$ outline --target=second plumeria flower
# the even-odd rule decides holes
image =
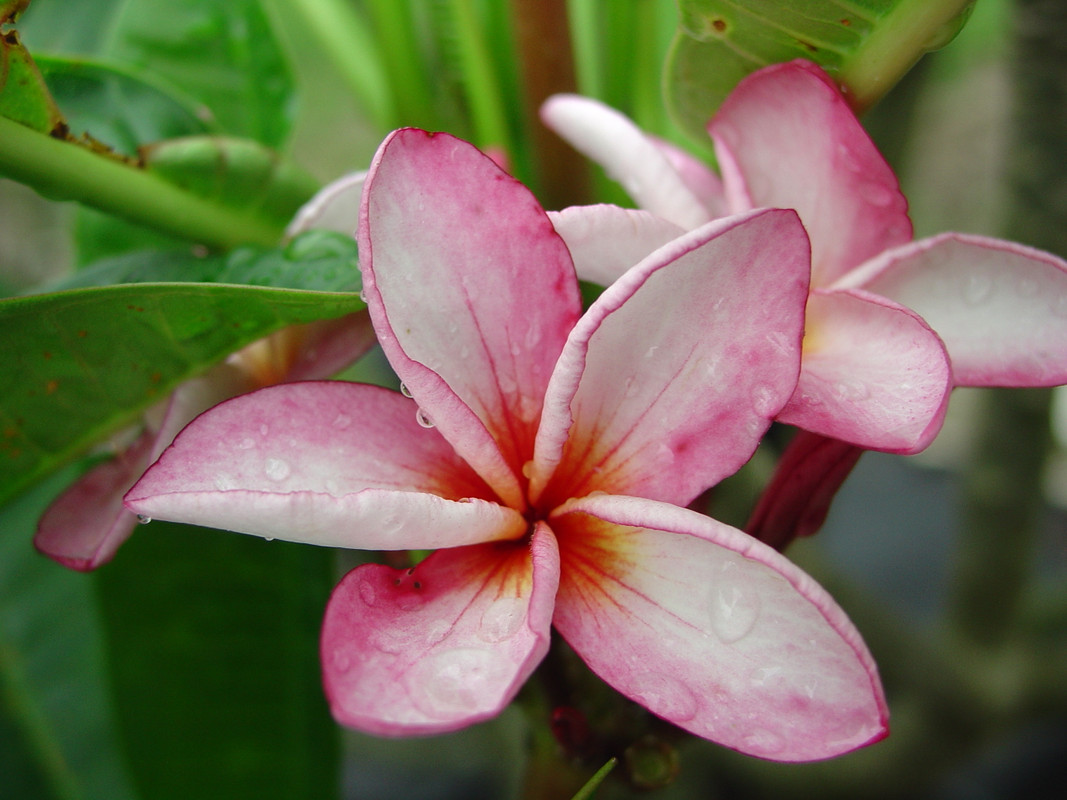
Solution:
[[[788,761],[825,758],[875,741],[885,735],[886,707],[874,663],[854,627],[824,591],[782,556],[743,533],[683,507],[698,494],[742,466],[796,387],[809,269],[807,236],[793,211],[760,210],[700,226],[663,246],[626,272],[583,314],[570,252],[531,193],[470,145],[445,134],[408,129],[393,133],[381,146],[366,181],[358,235],[366,298],[378,338],[407,394],[341,381],[272,387],[225,403],[194,421],[126,497],[137,513],[296,541],[351,548],[435,550],[411,570],[364,565],[344,577],[328,604],[321,640],[324,683],[335,717],[343,723],[376,734],[413,735],[453,730],[495,715],[510,702],[547,652],[552,626],[609,685],[686,730],[753,755]]]

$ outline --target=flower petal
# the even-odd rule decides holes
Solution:
[[[550,383],[530,474],[531,499],[545,507],[594,491],[631,494],[685,504],[707,487],[738,469],[751,455],[764,431],[795,389],[807,287],[808,253],[806,236],[793,211],[763,210],[710,223],[662,247],[605,290],[572,332]]]
[[[155,437],[154,433],[146,431],[131,445],[115,457],[97,465],[74,482],[52,502],[40,519],[34,539],[34,545],[38,551],[68,568],[80,571],[90,571],[111,560],[120,545],[127,540],[137,525],[137,517],[123,506],[122,497],[151,463],[150,455]]]
[[[571,253],[578,278],[605,286],[609,285],[655,250],[683,234],[685,230],[672,223],[645,211],[626,209],[614,205],[601,204],[589,206],[572,206],[557,212],[549,211],[548,215],[555,229],[563,239]]]
[[[778,553],[741,532],[686,509],[636,498],[602,495],[570,502],[549,519],[560,540],[561,578],[554,623],[561,634],[594,671],[622,693],[684,729],[750,755],[782,761],[806,761],[838,755],[881,739],[886,733],[887,710],[875,664],[852,623],[821,587]]]
[[[801,374],[795,394],[779,415],[779,421],[865,448],[910,454],[926,448],[940,430],[952,386],[949,359],[939,338],[916,313],[863,291],[812,292],[807,309],[807,326]]]
[[[448,135],[409,129],[395,132],[381,145],[373,163],[364,196],[359,237],[365,295],[383,348],[395,370],[429,418],[456,449],[510,506],[521,508],[524,503],[517,475],[531,451],[547,380],[569,330],[580,312],[580,297],[569,253],[531,193],[469,144]]]
[[[328,381],[279,385],[239,397],[211,409],[189,425],[126,496],[126,507],[144,516],[216,527],[273,538],[344,547],[383,549],[433,548],[520,537],[527,527],[521,515],[492,501],[492,493],[437,433],[417,424],[415,404],[398,394],[375,386]]]
[[[873,259],[842,280],[843,285],[858,286],[908,306],[923,317],[942,338],[950,356],[956,386],[1053,386],[1067,383],[1067,262],[1055,256],[1011,242],[966,234],[948,233],[902,246]]]
[[[496,715],[508,704],[548,650],[551,619],[559,576],[559,556],[555,539],[544,523],[539,523],[530,544],[485,545],[436,552],[412,570],[405,571],[369,564],[350,572],[335,590],[328,604],[320,640],[325,689],[334,716],[341,724],[379,735],[412,735],[451,731]]]
[[[286,329],[296,350],[284,376],[284,382],[325,379],[331,377],[358,360],[376,344],[376,336],[367,311],[363,310],[336,319],[319,321]]]
[[[610,177],[619,182],[639,206],[686,229],[697,227],[715,216],[689,187],[672,161],[673,152],[669,153],[624,115],[598,101],[576,95],[561,94],[550,97],[540,108],[543,122],[584,155],[601,165]],[[706,189],[718,182],[705,167],[706,174],[696,181]],[[695,158],[682,165],[687,174],[697,169]]]
[[[767,67],[742,80],[725,101],[708,128],[714,140],[728,199],[736,212],[756,206],[796,208],[812,240],[812,286],[824,287],[849,269],[889,247],[911,240],[912,232],[905,199],[892,172],[848,106],[836,86],[819,67],[803,60]]]
[[[343,176],[324,187],[300,208],[286,229],[286,237],[291,238],[310,229],[323,229],[348,234],[354,236],[358,223],[362,192],[367,175],[367,171],[358,171]]]
[[[791,441],[776,465],[774,474],[762,493],[745,528],[746,532],[779,551],[783,550],[796,538],[815,534],[824,522],[833,499],[865,450],[845,442],[800,430]]]

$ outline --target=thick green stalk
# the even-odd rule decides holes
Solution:
[[[902,0],[881,20],[872,33],[846,60],[836,77],[848,89],[850,102],[857,112],[861,112],[873,105],[895,85],[899,80],[925,53],[943,47],[958,32],[975,0]]]
[[[236,210],[190,193],[150,172],[93,152],[87,148],[40,133],[11,120],[0,117],[0,174],[22,182],[51,199],[76,201],[134,222],[211,247],[228,248],[242,244],[275,245],[281,237],[282,228],[253,214]]]
[[[480,147],[500,147],[510,154],[514,152],[512,138],[507,122],[503,95],[485,38],[486,33],[481,24],[472,0],[448,0],[454,25],[467,100],[472,120],[476,143]]]
[[[437,119],[436,106],[429,74],[425,68],[425,58],[419,47],[419,33],[413,15],[410,0],[370,0],[367,11],[373,18],[377,40],[387,45],[380,49],[380,55],[392,93],[396,118],[388,127],[415,125],[430,129],[438,129],[442,125]]]

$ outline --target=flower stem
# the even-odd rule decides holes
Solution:
[[[923,54],[948,44],[963,25],[975,0],[901,0],[877,25],[871,34],[845,61],[836,77],[846,89],[852,107],[858,113],[865,111],[886,94]]]
[[[275,245],[283,232],[280,227],[251,213],[240,211],[192,194],[152,173],[107,156],[97,154],[82,146],[46,135],[8,119],[0,117],[0,174],[24,183],[45,196],[57,200],[72,200],[179,237],[214,247],[227,248],[242,244]]]

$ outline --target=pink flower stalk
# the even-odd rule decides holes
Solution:
[[[654,713],[700,736],[753,755],[786,761],[826,758],[884,737],[887,712],[875,666],[858,633],[824,590],[774,550],[683,505],[745,462],[796,386],[809,265],[807,238],[793,211],[762,210],[702,225],[659,248],[624,273],[583,315],[571,255],[533,195],[470,145],[447,135],[408,129],[390,135],[373,161],[363,198],[358,237],[367,303],[379,339],[405,394],[373,386],[331,381],[276,386],[228,401],[194,420],[125,498],[135,513],[320,545],[383,550],[428,549],[435,551],[410,570],[367,564],[347,574],[329,600],[320,640],[325,689],[335,717],[343,724],[380,735],[418,735],[454,730],[500,713],[546,654],[552,625],[603,680]]]
[[[123,507],[123,495],[166,448],[181,429],[201,412],[231,397],[274,383],[329,377],[361,357],[375,342],[367,312],[358,312],[339,319],[289,327],[245,347],[206,372],[179,385],[170,396],[146,415],[142,432],[111,459],[101,462],[68,487],[48,508],[39,521],[33,544],[40,552],[72,570],[90,571],[109,561],[134,530],[139,518]],[[354,233],[365,172],[341,178],[323,189],[302,208],[286,232],[290,237],[314,227]]]
[[[905,200],[893,174],[831,80],[820,68],[804,60],[764,68],[740,82],[709,125],[723,180],[696,159],[645,134],[621,114],[591,100],[573,96],[552,97],[541,110],[546,123],[619,179],[642,208],[686,229],[718,216],[759,207],[795,208],[809,233],[812,249],[812,292],[808,304],[801,379],[778,420],[863,448],[906,453],[922,450],[939,431],[950,386],[1048,386],[1067,383],[1067,262],[1014,243],[954,232],[914,242]],[[619,236],[610,224],[590,218],[594,212],[566,211],[556,222],[569,245],[575,236],[591,249],[599,237]],[[665,224],[642,219],[629,224],[644,231]],[[609,279],[602,264],[588,276],[594,280]],[[575,260],[583,278],[582,259]]]

